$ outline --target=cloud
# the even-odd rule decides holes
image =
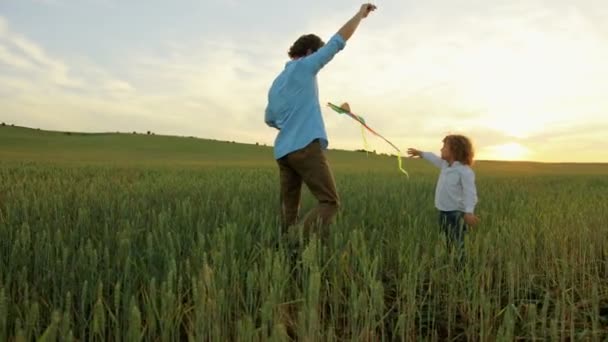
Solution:
[[[0,16],[0,35],[4,35],[6,32],[8,28],[8,25],[6,19],[4,17]]]
[[[6,20],[0,16],[0,94],[11,99],[0,104],[3,120],[25,125],[32,125],[52,129],[76,130],[80,129],[95,130],[115,128],[103,118],[125,115],[133,116],[139,114],[146,116],[139,109],[133,108],[132,104],[116,102],[116,95],[135,91],[127,81],[114,78],[98,67],[84,63],[70,67],[59,58],[52,56],[36,43],[10,29]],[[97,122],[97,128],[90,122]]]
[[[5,24],[0,39],[0,67],[4,68],[0,76],[0,96],[11,94],[12,101],[0,104],[3,121],[63,130],[108,131],[152,130],[159,133],[197,136],[230,140],[271,142],[273,131],[265,127],[262,120],[265,103],[265,93],[272,77],[269,67],[273,62],[257,63],[256,52],[251,50],[251,46],[235,44],[228,40],[207,40],[191,45],[174,44],[163,54],[152,55],[139,51],[124,59],[119,72],[125,77],[117,78],[107,69],[83,57],[72,58],[69,64],[51,55],[32,41],[10,30]]]
[[[193,44],[198,48],[174,46],[167,54],[150,57],[135,56],[130,61],[130,74],[141,91],[139,101],[143,106],[152,107],[171,116],[186,127],[198,127],[196,131],[198,135],[239,140],[238,132],[246,132],[250,130],[265,131],[262,120],[265,103],[265,92],[272,79],[272,74],[269,67],[255,61],[247,46],[234,44],[227,42],[206,41],[199,44]],[[222,48],[212,48],[222,44]]]
[[[25,59],[19,57],[12,52],[4,46],[0,46],[0,63],[12,67],[19,69],[23,69],[30,70],[33,68],[33,64]]]
[[[21,76],[39,81],[47,81],[59,86],[70,87],[83,87],[83,81],[71,76],[68,67],[62,62],[49,56],[43,49],[33,42],[19,34],[11,31],[5,19],[0,17],[0,67],[3,67],[11,73],[21,74]]]

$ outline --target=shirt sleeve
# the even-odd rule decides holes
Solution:
[[[475,176],[474,172],[470,168],[466,168],[461,174],[462,185],[463,189],[463,200],[465,209],[465,213],[474,213],[475,206],[478,200],[475,182]]]
[[[332,60],[335,55],[345,47],[346,42],[342,36],[337,32],[329,41],[329,42],[319,49],[314,53],[302,59],[302,63],[314,74],[317,74],[328,62]]]
[[[270,127],[272,127],[278,129],[276,122],[274,121],[274,117],[272,114],[272,113],[269,108],[266,108],[265,113],[265,123]]]
[[[421,157],[434,165],[439,168],[442,168],[443,166],[445,161],[433,153],[431,152],[422,152],[421,155]]]

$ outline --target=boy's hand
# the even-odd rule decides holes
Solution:
[[[422,155],[422,151],[412,148],[408,148],[407,153],[411,157],[421,157]]]
[[[464,218],[465,223],[470,226],[474,226],[478,224],[479,222],[479,218],[472,213],[465,213]]]
[[[360,18],[365,18],[373,11],[377,9],[378,8],[374,5],[370,3],[365,3],[367,4],[363,4],[360,9],[359,14],[362,17]]]

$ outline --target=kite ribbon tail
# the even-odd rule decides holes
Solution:
[[[366,156],[370,155],[369,154],[369,150],[368,143],[365,136],[365,131],[363,125],[360,125],[361,129],[361,133],[363,140],[364,144],[364,148],[366,152]]]
[[[405,171],[402,165],[402,158],[401,153],[399,150],[397,155],[398,163],[398,167],[402,173],[404,173],[408,178],[409,180],[409,175],[407,171]]]

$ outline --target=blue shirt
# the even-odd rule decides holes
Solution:
[[[346,42],[342,36],[336,33],[326,44],[313,54],[287,62],[284,69],[273,82],[268,94],[268,102],[265,112],[265,122],[268,126],[277,128],[279,132],[274,142],[274,156],[276,160],[292,152],[303,148],[315,139],[319,139],[323,149],[327,149],[328,141],[318,96],[318,89],[316,75],[338,52],[344,48]]]

